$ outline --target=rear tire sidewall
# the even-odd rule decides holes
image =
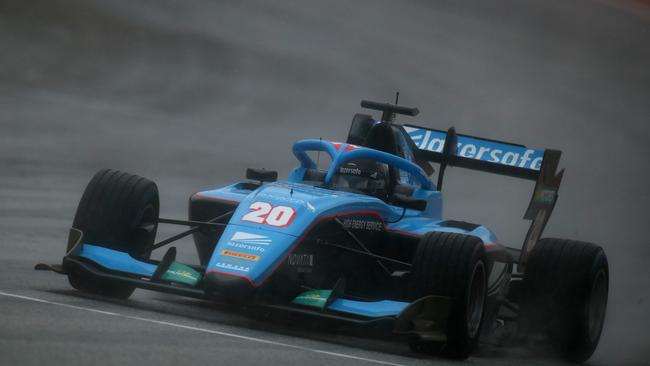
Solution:
[[[606,314],[609,282],[609,269],[606,256],[602,248],[590,243],[556,239],[541,239],[530,255],[524,278],[524,297],[521,304],[520,327],[525,335],[533,335],[549,342],[568,360],[574,362],[584,362],[592,355],[598,344],[603,328]]]
[[[566,345],[560,345],[568,360],[575,362],[584,362],[592,355],[596,348],[603,330],[606,312],[609,282],[609,272],[607,260],[602,249],[596,256],[593,261],[590,270],[588,280],[585,284],[585,289],[584,294],[575,305],[573,314],[567,314],[568,317],[575,316],[576,321],[570,326],[576,331],[571,338],[566,340]],[[603,281],[600,291],[596,288],[598,286],[597,280]],[[595,292],[601,292],[600,296]]]
[[[473,269],[468,292],[467,293],[467,304],[466,317],[467,335],[469,339],[478,339],[481,328],[487,296],[486,267],[484,262],[481,258],[475,265]]]
[[[468,270],[469,274],[466,288],[459,288],[460,293],[454,298],[452,298],[452,308],[447,328],[447,345],[442,348],[446,356],[455,359],[465,359],[477,346],[479,337],[483,327],[483,319],[487,296],[487,280],[484,250],[482,244],[476,247],[471,260],[471,266]],[[476,281],[481,281],[483,294],[481,304],[477,304],[481,309],[478,321],[474,326],[474,331],[470,331],[471,325],[470,318],[472,314],[470,299],[477,294],[473,293],[472,284]],[[482,271],[482,279],[472,278],[478,271]]]
[[[414,352],[436,354],[441,351],[447,357],[454,359],[465,359],[476,348],[484,323],[485,309],[487,302],[487,272],[488,268],[484,246],[479,238],[453,233],[434,233],[426,234],[421,240],[414,259],[409,292],[412,301],[425,296],[434,295],[450,297],[451,304],[446,331],[447,341],[443,344],[420,340],[417,336],[409,337],[409,344]]]

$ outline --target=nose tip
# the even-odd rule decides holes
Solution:
[[[247,295],[253,292],[256,287],[252,280],[242,275],[215,271],[209,271],[205,277],[206,283],[208,290],[224,294],[241,295]]]

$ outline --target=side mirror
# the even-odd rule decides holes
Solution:
[[[264,169],[247,168],[246,173],[246,178],[252,180],[263,182],[272,182],[277,181],[278,174],[277,171],[268,171]]]
[[[413,209],[421,211],[425,210],[427,206],[427,201],[411,197],[401,194],[395,194],[393,197],[393,201],[396,206],[398,206],[409,209]]]

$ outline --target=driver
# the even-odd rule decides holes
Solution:
[[[389,177],[388,167],[386,164],[367,160],[357,160],[359,161],[349,162],[340,166],[333,178],[332,184],[338,188],[356,191],[375,196],[381,196],[386,197],[388,193]]]

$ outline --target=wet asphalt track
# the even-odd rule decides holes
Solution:
[[[563,166],[567,168],[559,202],[546,234],[601,243],[610,257],[611,299],[603,339],[591,362],[595,365],[649,365],[650,251],[648,244],[650,156],[650,17],[630,8],[583,0],[512,1],[363,1],[359,2],[193,1],[67,1],[0,0],[0,361],[3,365],[84,364],[235,364],[239,365],[280,364],[456,364],[444,360],[415,358],[403,345],[260,322],[191,300],[139,290],[129,301],[114,301],[86,296],[71,290],[62,276],[31,270],[36,261],[58,262],[78,199],[87,181],[98,168],[113,167],[147,176],[159,184],[164,217],[184,217],[189,193],[241,178],[247,166],[275,168],[285,175],[293,164],[289,145],[298,138],[315,137],[343,140],[360,98],[388,100],[396,89],[402,92],[402,103],[419,107],[422,112],[416,122],[444,129],[453,123],[460,132],[564,150]],[[521,219],[532,185],[452,168],[446,179],[447,216],[485,223],[496,229],[505,243],[517,246],[526,230]],[[488,365],[555,364],[555,360],[521,351],[486,346],[466,364]],[[190,240],[179,244],[182,259],[196,261]]]

